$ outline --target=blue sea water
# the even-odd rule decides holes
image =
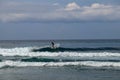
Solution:
[[[120,69],[120,40],[56,40],[54,41],[57,46],[57,48],[56,49],[52,49],[51,46],[51,40],[36,40],[26,41],[28,40],[23,41],[19,41],[15,40],[17,41],[0,41],[0,68],[9,67],[45,67],[43,66],[49,67],[74,66],[80,66],[80,68],[86,68],[86,66],[89,70],[89,68],[108,69]]]
[[[119,74],[120,76],[120,40],[54,40],[56,47],[55,49],[51,48],[51,41],[54,41],[52,40],[16,40],[12,41],[4,40],[5,41],[0,41],[0,80],[118,80],[120,79]]]

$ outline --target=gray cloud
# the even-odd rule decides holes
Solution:
[[[57,6],[56,3],[52,4],[43,4],[39,3],[23,2],[25,3],[19,2],[15,2],[15,1],[13,2],[2,2],[2,4],[0,10],[0,21],[3,22],[56,22],[54,21],[63,22],[72,22],[89,21],[119,21],[120,19],[120,6],[116,5],[107,5],[96,3],[94,3],[89,6],[81,6],[75,3],[76,2],[70,3],[67,4],[69,5],[63,6],[57,3]]]

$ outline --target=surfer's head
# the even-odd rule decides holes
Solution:
[[[54,42],[51,42],[52,45],[54,45]]]

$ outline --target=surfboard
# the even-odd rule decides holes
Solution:
[[[53,48],[51,45],[51,49],[55,49],[60,47],[60,44],[55,44]]]

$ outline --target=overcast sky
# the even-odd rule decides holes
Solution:
[[[120,0],[0,0],[0,40],[32,40],[51,39],[120,39]]]

